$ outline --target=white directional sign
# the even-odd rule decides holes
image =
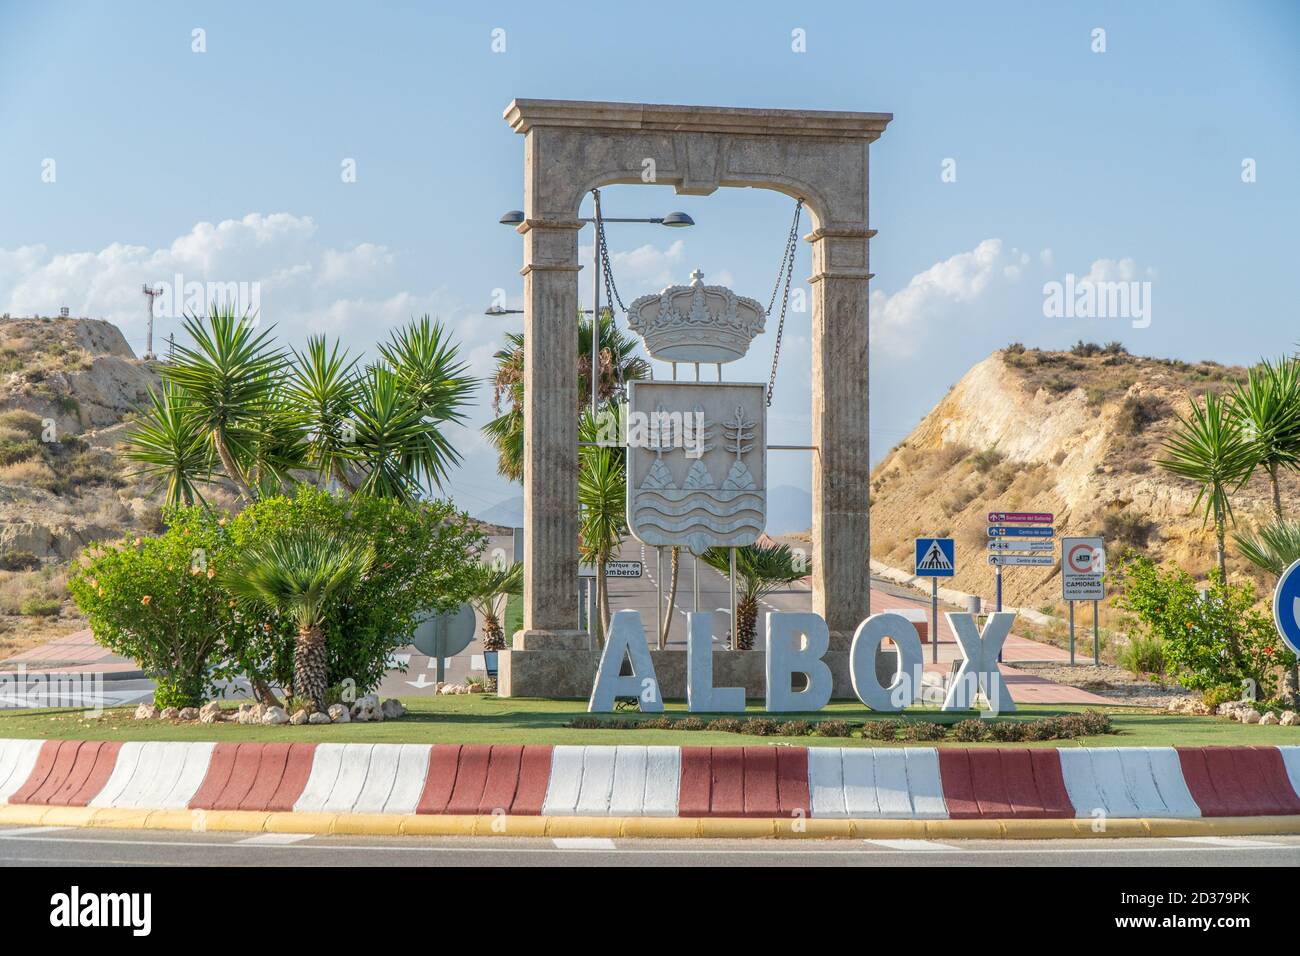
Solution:
[[[614,560],[606,562],[605,568],[606,576],[613,578],[641,578],[643,571],[642,562],[631,560]],[[584,562],[579,564],[579,577],[586,578],[592,578],[596,576],[594,564]]]
[[[1081,600],[1101,600],[1104,596],[1103,576],[1105,565],[1104,539],[1100,537],[1067,537],[1062,539],[1062,584],[1063,598],[1068,601]]]
[[[1015,539],[992,539],[987,542],[988,551],[1005,552],[1012,551],[1027,552],[1054,551],[1054,542],[1046,540],[1031,539],[1027,540]]]
[[[990,554],[987,559],[989,564],[995,566],[1052,566],[1055,562],[1055,555],[1013,554],[1000,553],[998,554]]]
[[[1049,525],[1054,522],[1054,515],[1050,513],[998,512],[989,512],[987,516],[988,523],[992,525],[1003,524],[1022,524]]]

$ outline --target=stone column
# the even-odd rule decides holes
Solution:
[[[832,647],[847,650],[847,642],[870,608],[869,532],[868,297],[868,241],[873,232],[864,227],[818,229],[806,237],[813,250],[812,361],[812,441],[814,445],[812,485],[813,504],[812,609],[825,618],[832,636]]]
[[[577,554],[578,538],[577,454],[578,426],[577,233],[582,224],[578,220],[528,219],[518,228],[524,237],[524,484],[524,562],[526,570],[523,600],[523,630],[514,636],[513,647],[519,650],[551,650],[588,647],[585,632],[578,632]]]

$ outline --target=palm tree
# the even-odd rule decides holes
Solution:
[[[186,406],[181,391],[174,385],[164,381],[160,392],[149,389],[149,406],[142,420],[130,434],[123,453],[125,458],[141,465],[132,474],[152,479],[159,485],[166,484],[166,502],[170,505],[191,505],[203,499],[197,485],[211,481],[214,459],[213,450],[207,434]]]
[[[797,561],[790,547],[783,544],[759,544],[736,548],[737,594],[736,620],[733,624],[732,650],[752,650],[756,638],[759,603],[763,597],[780,587],[801,579],[809,573],[807,561]],[[703,555],[704,561],[724,575],[730,575],[730,548],[710,548]]]
[[[1266,360],[1249,370],[1246,381],[1237,385],[1229,398],[1231,413],[1238,419],[1250,443],[1256,464],[1262,465],[1268,474],[1272,489],[1275,520],[1281,523],[1284,519],[1278,476],[1279,469],[1300,470],[1300,360],[1283,357],[1275,364]]]
[[[503,651],[507,645],[498,610],[499,598],[504,595],[520,594],[522,590],[523,574],[523,563],[515,563],[507,567],[501,567],[491,564],[476,564],[467,574],[465,600],[483,617],[482,634],[482,645],[484,652]]]
[[[595,564],[598,607],[597,640],[602,645],[609,625],[610,611],[605,566],[607,561],[620,545],[627,532],[626,515],[626,473],[625,450],[620,447],[590,445],[579,448],[578,498],[581,511],[579,535],[579,553],[582,560]],[[581,417],[579,428],[580,441],[597,441],[601,431],[599,422],[588,412]]]
[[[661,630],[658,636],[658,649],[666,649],[672,626],[673,616],[673,611],[679,576],[680,560],[680,546],[673,545],[671,549],[670,577],[668,591]]]
[[[343,599],[368,572],[374,558],[370,546],[315,529],[303,529],[272,537],[245,550],[222,576],[222,584],[238,601],[254,611],[268,610],[291,616],[298,629],[294,650],[294,697],[310,700],[316,711],[325,711],[328,686],[328,661],[322,625],[333,603]]]
[[[195,314],[185,316],[184,326],[194,343],[190,346],[177,346],[175,359],[163,367],[164,380],[177,387],[197,422],[207,436],[226,473],[247,500],[256,497],[246,471],[254,452],[255,424],[285,364],[284,356],[269,345],[270,329],[257,332],[250,316],[237,316],[230,306],[220,310],[214,304],[206,323]]]
[[[1227,522],[1233,519],[1229,496],[1248,480],[1255,462],[1252,444],[1237,419],[1228,413],[1227,403],[1215,392],[1205,394],[1204,405],[1193,402],[1190,415],[1186,418],[1179,416],[1179,426],[1175,433],[1163,443],[1167,457],[1157,461],[1158,465],[1176,475],[1197,482],[1201,488],[1193,508],[1205,501],[1206,521],[1214,520],[1218,569],[1223,581],[1227,582],[1225,537]]]
[[[497,416],[482,429],[498,452],[498,474],[512,481],[523,481],[524,338],[520,332],[506,335],[506,346],[495,353],[496,368],[490,383],[493,389],[493,409]],[[650,369],[649,363],[637,355],[637,338],[614,325],[614,319],[609,310],[602,310],[600,328],[601,354],[598,385],[598,399],[607,404],[616,396],[620,382],[647,379]],[[579,364],[578,369],[578,412],[590,407],[591,335],[591,317],[580,315],[578,321]]]

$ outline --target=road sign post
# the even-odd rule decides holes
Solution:
[[[995,568],[995,610],[1001,613],[1003,606],[1003,568],[1009,566],[1052,566],[1055,562],[1053,555],[1039,552],[1052,552],[1054,548],[1054,513],[996,511],[987,513],[988,563]],[[1002,662],[1001,650],[997,661]]]
[[[1074,601],[1068,602],[1069,613],[1068,615],[1069,627],[1069,641],[1070,665],[1074,666],[1076,662],[1075,657],[1075,650],[1076,646],[1075,635],[1075,620]]]
[[[932,662],[938,663],[938,604],[937,583],[938,577],[952,577],[955,573],[955,544],[953,538],[916,538],[915,542],[914,555],[914,572],[916,576],[928,576],[931,581],[931,616],[929,630]]]
[[[1093,626],[1094,650],[1094,666],[1099,665],[1099,600],[1104,597],[1104,582],[1105,554],[1104,539],[1100,537],[1067,537],[1062,539],[1062,597],[1069,604],[1071,664],[1075,663],[1074,601],[1089,600],[1094,603]]]

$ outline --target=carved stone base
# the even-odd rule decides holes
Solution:
[[[588,632],[579,630],[519,630],[513,635],[512,645],[515,650],[546,651],[589,651],[595,646]]]
[[[589,699],[601,655],[596,651],[520,648],[517,634],[515,649],[499,652],[498,694],[503,697],[535,697],[569,699]],[[761,701],[766,697],[765,654],[761,651],[714,651],[714,686],[742,686],[749,700]],[[686,654],[684,650],[651,650],[651,656],[664,699],[684,701],[686,694]],[[848,664],[848,653],[831,650],[823,657],[833,675],[833,699],[855,699]],[[895,651],[883,648],[877,658],[877,676],[884,683],[891,681],[897,667]]]

